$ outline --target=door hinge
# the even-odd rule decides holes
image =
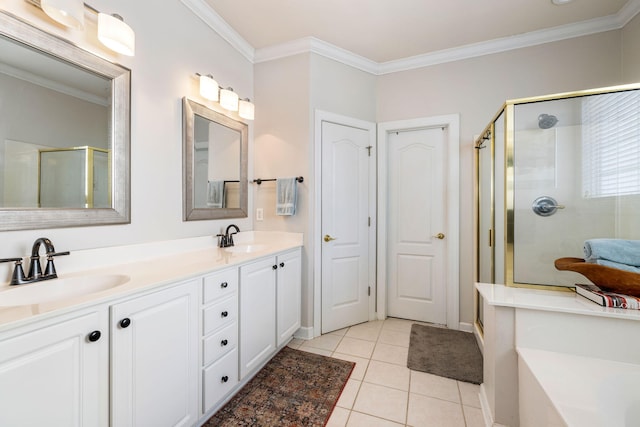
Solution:
[[[371,294],[371,288],[369,285],[368,290],[368,296],[372,295]]]
[[[366,148],[368,151],[368,155],[370,158],[371,154],[371,149],[374,148],[370,145],[371,146],[367,146]]]
[[[371,217],[368,217],[368,225],[370,228],[371,224]]]

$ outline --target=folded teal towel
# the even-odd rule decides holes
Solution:
[[[635,267],[640,267],[640,240],[608,239],[592,239],[585,241],[584,246],[585,261],[594,263],[598,260],[603,260]]]
[[[295,215],[296,211],[297,197],[297,180],[296,176],[291,178],[276,178],[276,215],[282,215],[286,216]]]
[[[640,274],[640,268],[625,264],[615,262],[602,259],[598,259],[594,261],[596,264],[614,268],[622,270]]]

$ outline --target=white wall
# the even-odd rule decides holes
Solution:
[[[454,113],[459,113],[461,126],[460,155],[461,187],[460,206],[460,322],[473,322],[473,222],[473,136],[480,133],[503,104],[504,100],[619,84],[624,82],[621,77],[622,47],[620,30],[604,33],[460,61],[403,72],[384,75],[378,78],[377,101],[377,118],[379,122]]]
[[[623,67],[622,71],[623,79],[627,82],[640,82],[640,49],[638,49],[638,45],[640,42],[640,15],[636,15],[622,30]]]
[[[97,0],[91,2],[92,6],[103,12],[120,14],[136,32],[136,56],[132,58],[116,55],[105,49],[97,42],[95,32],[95,15],[86,12],[88,28],[83,32],[67,29],[53,23],[37,8],[22,0],[4,0],[3,8],[45,30],[61,36],[99,55],[132,69],[131,128],[131,187],[132,207],[131,224],[123,225],[44,230],[0,232],[0,258],[29,255],[32,243],[38,236],[50,237],[58,250],[70,250],[72,258],[74,250],[96,248],[198,236],[214,235],[223,227],[234,221],[243,230],[252,229],[251,219],[216,221],[182,222],[182,116],[181,97],[188,96],[201,103],[206,102],[198,96],[196,73],[212,73],[220,84],[231,87],[243,97],[253,98],[253,65],[198,18],[178,0],[165,0],[161,4],[149,1]],[[11,265],[0,264],[0,283],[9,282]],[[250,124],[250,142],[254,124]]]
[[[318,183],[314,182],[314,111],[318,109],[375,122],[375,76],[355,69],[315,54],[303,54],[295,56],[257,64],[255,68],[255,95],[257,108],[255,134],[255,160],[254,177],[269,178],[292,176],[304,176],[304,183],[298,185],[298,205],[296,215],[291,217],[275,216],[275,183],[264,183],[259,186],[255,185],[255,208],[264,208],[264,221],[255,223],[255,230],[279,230],[305,233],[303,254],[302,326],[313,326],[313,229],[315,208],[313,204],[315,187]]]

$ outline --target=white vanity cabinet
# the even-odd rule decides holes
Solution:
[[[277,297],[277,346],[279,347],[285,344],[301,326],[301,249],[296,249],[277,256],[277,265],[278,265],[276,281],[277,285],[276,293]]]
[[[301,252],[300,248],[244,265],[240,269],[240,375],[241,379],[265,363],[274,353],[277,348],[287,342],[300,325]]]
[[[236,387],[239,381],[238,368],[238,275],[238,267],[233,267],[204,277],[202,288],[203,303],[202,314],[202,407],[201,414],[205,414]]]
[[[11,330],[0,335],[0,426],[108,426],[108,352],[109,348],[108,311],[105,306],[86,311],[81,311]]]
[[[201,280],[197,279],[162,290],[112,305],[111,310],[111,426],[190,426],[195,424],[199,418],[198,407],[198,329],[199,295]]]

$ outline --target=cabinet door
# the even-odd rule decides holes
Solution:
[[[276,275],[275,270],[277,266],[275,257],[241,266],[240,281],[240,375],[241,379],[269,358],[276,348]]]
[[[117,304],[112,307],[112,425],[117,426],[137,426],[141,427],[184,426],[192,425],[198,420],[198,339],[199,281],[194,281]]]
[[[278,347],[287,342],[300,327],[301,323],[301,253],[299,248],[295,250],[278,256],[277,259],[278,266],[277,273],[277,345]]]
[[[40,325],[0,334],[0,426],[108,426],[108,353],[109,345],[107,308],[98,311],[88,312],[75,317],[44,322]],[[9,333],[11,338],[4,339]]]

